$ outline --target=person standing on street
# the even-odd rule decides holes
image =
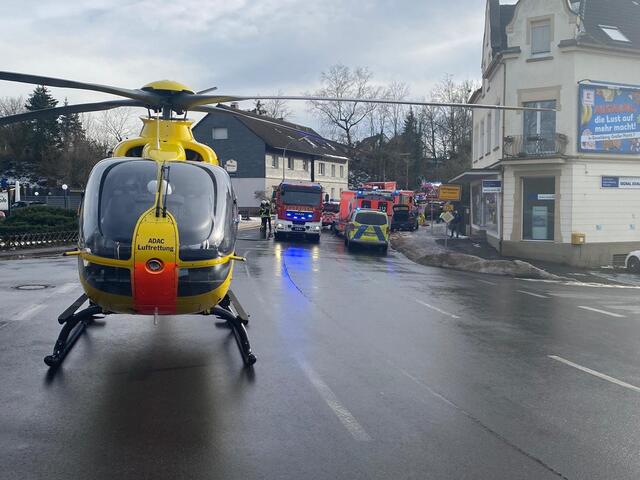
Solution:
[[[450,238],[453,238],[455,232],[456,238],[459,238],[459,226],[461,219],[460,214],[458,210],[455,210],[451,213],[453,214],[453,218],[450,223],[449,225],[450,229]]]
[[[263,200],[259,209],[259,213],[261,220],[261,229],[266,233],[266,228],[268,223],[268,232],[269,238],[272,234],[271,215],[271,209],[270,204],[267,200]]]

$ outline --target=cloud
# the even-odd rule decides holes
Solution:
[[[294,94],[315,90],[321,72],[337,62],[352,66],[368,66],[380,83],[398,80],[408,83],[413,95],[421,97],[447,73],[461,79],[479,77],[484,5],[477,0],[457,0],[453,10],[450,3],[437,0],[374,0],[366,2],[279,0],[183,0],[179,2],[108,0],[77,0],[69,3],[56,0],[25,0],[0,6],[0,47],[3,70],[27,72],[129,87],[137,87],[159,78],[172,78],[198,89],[217,85],[221,92],[247,94],[284,92]],[[53,92],[61,99],[66,94],[72,103],[110,98],[97,94],[57,89]],[[0,81],[0,95],[27,95],[32,88]],[[297,120],[311,121],[302,106],[295,106]]]

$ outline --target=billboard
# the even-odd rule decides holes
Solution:
[[[580,152],[594,153],[640,154],[640,88],[635,88],[612,85],[579,85],[579,141],[578,148]]]

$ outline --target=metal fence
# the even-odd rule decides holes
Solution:
[[[72,244],[78,241],[78,230],[73,231],[52,232],[40,233],[30,233],[10,235],[4,235],[0,234],[0,250],[23,249],[45,247],[66,244]]]
[[[27,196],[23,195],[20,199],[27,201],[36,201],[43,202],[47,205],[54,207],[71,209],[72,210],[76,210],[79,208],[82,198],[81,196],[77,195],[59,196],[47,195],[31,196]]]

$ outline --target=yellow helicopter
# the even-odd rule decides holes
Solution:
[[[80,213],[78,250],[66,254],[78,256],[79,277],[84,293],[57,318],[63,326],[52,353],[44,358],[46,365],[54,368],[60,365],[79,337],[98,314],[131,314],[154,315],[212,314],[226,321],[234,334],[245,365],[250,366],[256,362],[245,328],[249,318],[230,288],[234,261],[244,260],[235,255],[238,215],[236,199],[229,175],[219,166],[215,152],[208,146],[196,141],[191,130],[192,122],[186,118],[186,111],[212,112],[220,108],[209,104],[248,100],[278,99],[380,103],[513,110],[546,110],[533,108],[468,104],[299,96],[251,96],[207,95],[209,89],[197,93],[180,83],[166,80],[152,82],[139,89],[128,89],[41,76],[0,71],[0,80],[93,91],[117,95],[126,99],[59,107],[23,113],[0,118],[0,126],[17,122],[35,120],[49,116],[105,110],[121,107],[144,107],[149,112],[139,137],[126,140],[117,145],[111,158],[100,161],[92,170],[87,183]],[[243,115],[242,110],[231,114]],[[88,300],[88,306],[80,310]]]

